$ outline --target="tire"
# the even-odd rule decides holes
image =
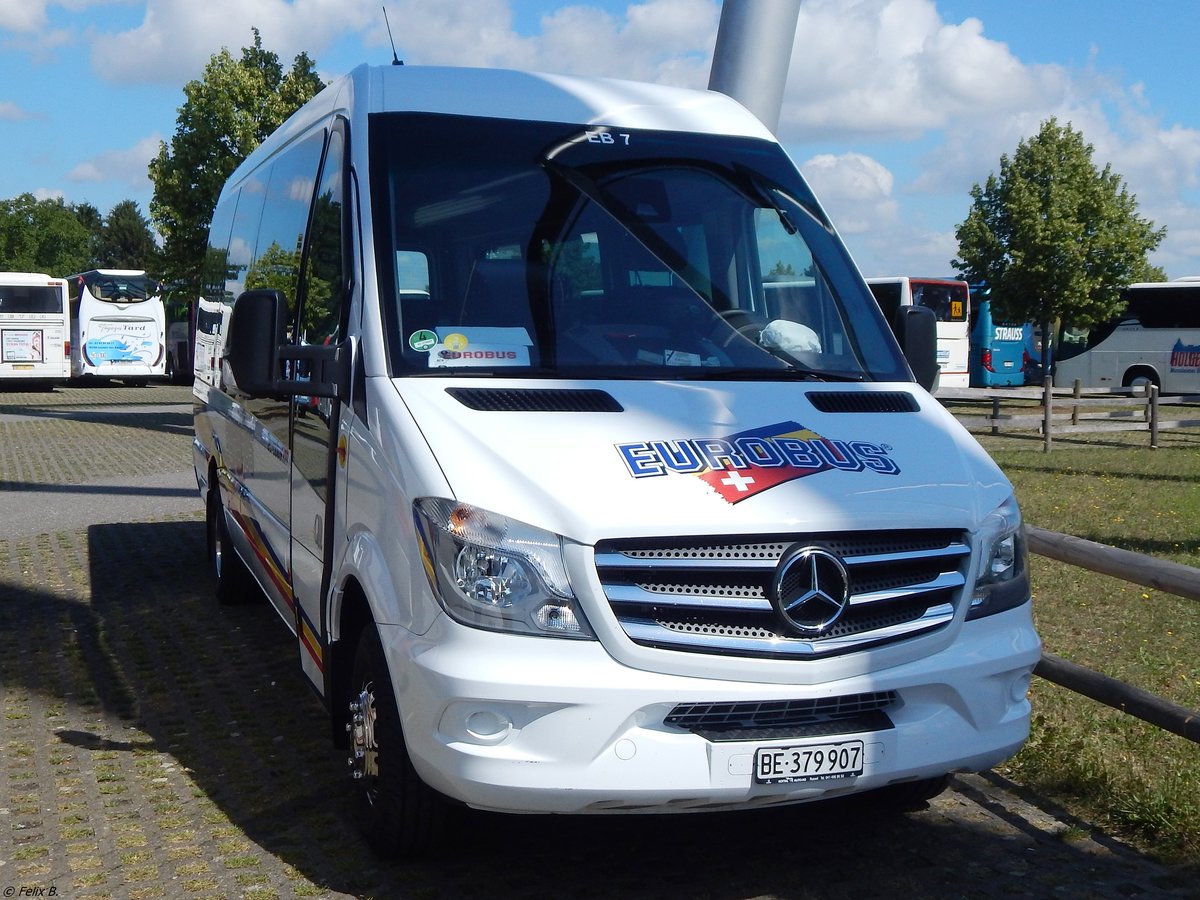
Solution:
[[[233,547],[225,520],[224,511],[218,488],[214,478],[209,489],[206,511],[209,558],[216,576],[216,595],[218,602],[224,605],[247,604],[261,592],[244,562]]]
[[[384,653],[376,629],[369,625],[360,634],[352,668],[350,714],[348,727],[352,755],[350,759],[353,816],[368,845],[378,855],[385,858],[411,858],[431,855],[441,847],[448,826],[449,810],[447,801],[422,781],[412,765],[407,750]]]
[[[1137,389],[1147,393],[1150,386],[1161,387],[1157,375],[1152,369],[1142,368],[1133,368],[1126,372],[1122,382],[1124,387]]]

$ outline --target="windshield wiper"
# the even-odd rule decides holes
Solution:
[[[766,381],[786,380],[832,382],[855,382],[864,380],[861,375],[849,373],[823,371],[800,366],[790,368],[774,369],[748,368],[702,368],[694,370],[696,376],[705,380],[721,380],[730,381],[743,380]]]

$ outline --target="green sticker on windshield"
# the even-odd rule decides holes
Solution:
[[[420,330],[413,333],[410,337],[408,342],[410,347],[415,351],[420,352],[429,352],[438,342],[438,338],[435,332],[428,330]]]

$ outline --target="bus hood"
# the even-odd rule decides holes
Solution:
[[[412,379],[394,383],[429,444],[455,499],[542,527],[587,545],[608,537],[696,534],[745,534],[790,531],[940,527],[972,529],[1011,494],[1011,485],[978,444],[935,399],[913,384],[871,385],[619,381],[562,383],[514,382]]]

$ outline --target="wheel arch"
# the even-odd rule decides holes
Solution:
[[[333,613],[329,655],[330,672],[329,679],[329,704],[331,733],[335,746],[345,748],[349,746],[349,739],[345,729],[348,705],[352,691],[351,680],[355,652],[360,635],[365,628],[374,627],[374,620],[364,588],[356,577],[349,577],[339,593],[340,599]]]
[[[1135,382],[1142,378],[1148,379],[1154,385],[1161,388],[1162,382],[1161,376],[1157,370],[1152,364],[1140,363],[1128,367],[1123,375],[1122,384],[1125,387],[1129,387],[1135,384]]]

